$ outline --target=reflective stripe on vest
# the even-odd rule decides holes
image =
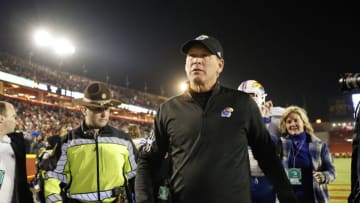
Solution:
[[[52,194],[48,196],[46,200],[46,203],[49,203],[58,201],[62,201],[62,197],[58,194]]]
[[[75,199],[87,201],[96,201],[98,200],[97,196],[97,192],[94,192],[90,193],[74,194],[70,195],[68,194],[69,197],[73,199]],[[104,199],[113,197],[112,194],[112,190],[108,190],[106,191],[101,191],[100,194],[100,200],[104,200]]]

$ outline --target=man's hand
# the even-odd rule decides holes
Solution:
[[[271,100],[267,101],[266,101],[264,105],[262,105],[260,110],[261,110],[262,117],[266,118],[270,117],[270,113],[271,109],[273,106],[273,104]]]

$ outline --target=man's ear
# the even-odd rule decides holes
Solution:
[[[218,59],[218,67],[216,71],[216,72],[218,75],[218,77],[223,70],[224,66],[224,59]]]

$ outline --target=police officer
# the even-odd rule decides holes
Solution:
[[[84,116],[84,120],[80,126],[74,130],[70,131],[62,143],[62,152],[55,170],[47,172],[45,183],[45,194],[47,202],[59,202],[63,201],[60,184],[65,185],[64,195],[72,202],[114,202],[118,200],[121,202],[131,201],[131,192],[128,191],[127,183],[134,178],[137,165],[135,161],[136,149],[128,135],[108,125],[110,108],[119,104],[119,101],[111,99],[111,93],[109,88],[103,83],[97,82],[93,82],[84,90],[84,98],[75,99],[74,103],[82,106],[81,110]]]

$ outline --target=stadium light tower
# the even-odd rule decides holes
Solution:
[[[51,35],[47,30],[43,29],[38,29],[40,30],[36,30],[33,34],[33,41],[36,47],[47,47],[51,45],[52,41],[52,37]],[[31,51],[29,53],[29,64],[33,63],[32,62],[32,58],[35,52]]]
[[[56,54],[60,56],[70,55],[75,53],[75,47],[69,42],[70,41],[64,38],[60,38],[62,39],[53,40],[55,41],[52,44],[52,46]]]
[[[61,56],[70,55],[75,53],[75,49],[74,45],[72,45],[68,39],[56,37],[52,36],[49,31],[42,29],[35,31],[34,37],[34,41],[36,45],[36,46],[43,47],[51,47],[55,53],[59,56]]]
[[[50,34],[50,32],[44,29],[40,29],[35,32],[34,37],[34,41],[36,45],[36,46],[46,48],[51,48],[54,52],[59,58],[60,59],[59,66],[59,71],[60,71],[63,61],[63,57],[74,54],[75,52],[75,48],[73,44],[67,39],[63,38],[55,37]],[[30,51],[29,58],[29,62],[31,65],[31,58],[33,55],[32,51],[31,53]]]
[[[58,63],[59,73],[61,70],[61,68],[63,64],[63,60],[65,56],[71,55],[75,53],[75,48],[70,42],[70,41],[64,38],[59,38],[61,39],[57,39],[53,41],[52,47],[55,53],[59,58],[59,65]]]
[[[36,45],[40,47],[46,47],[51,45],[53,40],[51,35],[50,34],[47,30],[41,29],[42,30],[37,30],[34,35],[34,40]]]
[[[65,56],[71,55],[75,53],[75,48],[69,40],[62,37],[54,36],[50,35],[50,33],[44,30],[40,30],[36,32],[35,33],[35,42],[39,47],[48,48],[52,49],[58,58],[59,59],[58,68],[58,74],[61,74],[61,69],[63,64],[63,60]],[[59,108],[59,112],[61,115],[61,108]]]
[[[57,54],[61,56],[74,54],[75,52],[75,48],[69,40],[64,38],[56,38],[51,35],[49,31],[42,29],[35,31],[34,37],[34,41],[37,46],[42,47],[51,47],[54,51]]]

